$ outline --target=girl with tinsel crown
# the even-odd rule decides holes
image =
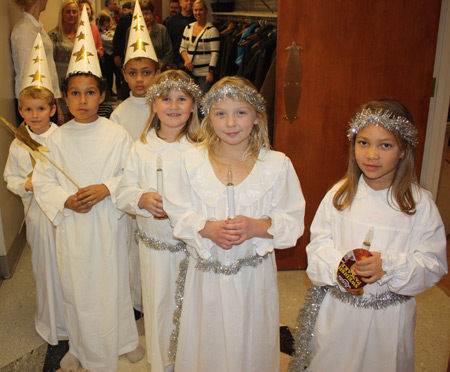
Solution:
[[[119,187],[118,204],[121,209],[136,216],[138,228],[136,235],[139,245],[141,272],[142,294],[148,362],[154,372],[164,372],[173,371],[174,353],[176,346],[177,325],[173,323],[174,312],[177,308],[180,313],[180,303],[176,303],[175,296],[181,301],[182,295],[182,286],[177,286],[177,278],[181,284],[184,280],[185,270],[180,269],[185,266],[186,251],[185,244],[173,236],[173,230],[164,210],[162,195],[166,178],[172,171],[173,164],[181,155],[183,151],[193,146],[197,141],[199,127],[197,104],[201,95],[200,89],[185,72],[178,70],[169,70],[155,77],[147,93],[147,100],[150,105],[150,117],[140,139],[133,146]]]
[[[296,339],[294,360],[290,364],[289,371],[315,371],[414,372],[414,331],[416,314],[415,295],[433,286],[447,272],[446,239],[442,221],[430,193],[419,186],[415,176],[415,160],[416,132],[411,114],[406,107],[396,101],[380,99],[364,104],[351,120],[348,135],[350,142],[350,155],[347,173],[326,195],[321,203],[311,226],[311,242],[307,247],[308,263],[307,274],[316,287],[311,288],[299,317],[299,327]],[[365,285],[363,294],[346,291],[338,273],[350,250],[360,251],[363,240],[369,253],[362,259],[356,256],[350,272]]]
[[[176,372],[196,371],[235,372],[241,371],[276,372],[280,369],[279,326],[279,311],[274,248],[291,248],[303,233],[305,204],[298,178],[290,160],[282,153],[270,150],[264,101],[249,81],[239,77],[225,77],[214,85],[202,101],[202,109],[205,116],[201,126],[202,143],[184,152],[167,179],[164,196],[165,209],[174,227],[174,235],[185,242],[189,255],[175,367]]]

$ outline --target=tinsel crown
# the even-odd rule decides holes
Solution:
[[[398,132],[403,139],[414,147],[418,144],[417,137],[417,130],[411,122],[404,117],[395,115],[390,111],[381,109],[373,110],[369,108],[357,112],[350,122],[349,125],[350,127],[347,132],[347,136],[349,140],[353,140],[353,139],[361,129],[371,124],[382,127],[391,132],[394,131]]]
[[[151,85],[147,91],[146,98],[149,103],[153,102],[157,97],[163,97],[167,95],[170,90],[184,91],[188,93],[193,99],[195,103],[199,102],[202,94],[201,90],[198,85],[193,82],[193,80],[170,79],[166,77],[166,78],[159,83]]]

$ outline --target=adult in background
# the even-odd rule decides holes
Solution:
[[[59,100],[61,96],[58,77],[53,56],[53,43],[44,29],[42,24],[39,20],[40,15],[45,9],[47,4],[47,0],[13,0],[23,11],[22,15],[14,26],[10,37],[13,63],[15,71],[15,91],[16,105],[21,88],[23,77],[35,39],[38,33],[41,35],[49,68],[53,91],[58,101],[57,108],[58,117],[51,120],[61,125],[63,122],[62,110],[59,106]],[[21,118],[16,108],[17,116],[20,122]]]
[[[149,0],[142,0],[140,4],[142,12],[147,28],[149,32],[152,43],[159,61],[159,67],[162,72],[171,64],[173,56],[171,41],[169,35],[165,26],[157,23],[154,20],[154,7],[153,3]]]
[[[189,24],[184,31],[180,47],[180,53],[184,61],[184,66],[187,71],[191,72],[195,82],[198,84],[204,93],[208,92],[214,81],[214,70],[218,62],[220,46],[220,36],[218,31],[206,18],[208,9],[204,0],[195,0],[193,7],[193,12],[196,22]]]
[[[119,9],[117,0],[105,0],[105,8],[100,11],[99,16],[104,14],[105,15],[110,17],[111,19],[111,28],[115,28],[117,23],[116,24],[115,16],[115,12]]]
[[[171,17],[176,14],[180,13],[180,7],[179,0],[171,0],[169,4],[169,16],[164,19],[163,24],[163,25],[167,26],[167,22],[169,19]]]
[[[86,7],[91,29],[93,34],[94,42],[98,55],[99,59],[103,58],[104,53],[101,36],[99,31],[96,25],[91,22],[93,22],[93,18],[94,10],[92,4],[90,0],[78,0],[79,9],[80,15],[84,6]]]
[[[184,61],[179,52],[182,38],[185,27],[196,20],[192,13],[192,8],[194,0],[180,0],[181,12],[173,16],[168,20],[167,25],[167,29],[172,42],[172,46],[174,53],[173,63],[172,64],[174,68],[179,69],[184,69]]]
[[[53,43],[53,57],[55,62],[58,79],[60,82],[64,80],[66,75],[76,35],[79,17],[79,10],[77,0],[63,0],[60,6],[58,18],[58,26],[49,32],[49,36]],[[63,122],[68,121],[71,117],[70,113],[64,100],[60,100],[60,105],[62,113],[65,116]],[[60,122],[60,118],[58,116],[58,123]]]

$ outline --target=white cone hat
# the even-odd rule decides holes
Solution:
[[[22,83],[21,90],[31,86],[40,87],[46,88],[54,94],[51,80],[46,55],[43,44],[42,39],[39,33],[38,33],[34,42],[32,50],[30,54],[30,58],[26,67],[24,77]]]
[[[128,41],[125,58],[124,65],[131,59],[137,58],[139,57],[148,58],[158,62],[158,59],[155,52],[147,27],[145,23],[138,0],[135,2],[135,6]]]
[[[78,27],[74,45],[72,52],[66,77],[73,73],[80,72],[91,73],[98,77],[102,77],[101,71],[90,24],[85,6],[83,8],[81,15],[81,19]]]

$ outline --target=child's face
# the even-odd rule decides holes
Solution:
[[[355,155],[356,161],[363,174],[363,176],[368,185],[375,190],[382,190],[390,187],[395,174],[396,169],[400,159],[404,157],[404,151],[401,150],[397,140],[391,132],[382,127],[370,124],[359,131],[356,137],[355,148]]]
[[[126,63],[125,69],[123,73],[124,77],[128,84],[135,97],[145,97],[147,90],[152,82],[158,71],[157,68],[157,64],[153,61],[147,58],[141,58],[137,59],[132,59]]]
[[[262,117],[251,105],[243,101],[237,101],[229,98],[222,101],[214,102],[211,107],[210,112],[210,118],[214,131],[223,145],[237,146],[241,147],[244,151],[247,149],[249,142],[249,137],[253,129],[254,125],[258,125]]]
[[[34,133],[39,135],[46,132],[49,128],[50,122],[50,118],[54,115],[56,111],[56,105],[50,106],[47,100],[42,98],[38,99],[30,98],[23,98],[21,104],[21,109],[19,109],[20,114],[23,118],[25,122]]]
[[[170,90],[167,97],[157,98],[153,101],[152,108],[154,112],[156,112],[161,123],[161,132],[168,131],[179,133],[185,125],[194,109],[193,100],[190,96],[183,91],[174,90]]]
[[[70,78],[65,99],[70,111],[76,120],[81,123],[90,123],[98,119],[97,111],[100,104],[105,99],[105,92],[101,93],[98,87],[98,81],[92,76],[78,75]]]

